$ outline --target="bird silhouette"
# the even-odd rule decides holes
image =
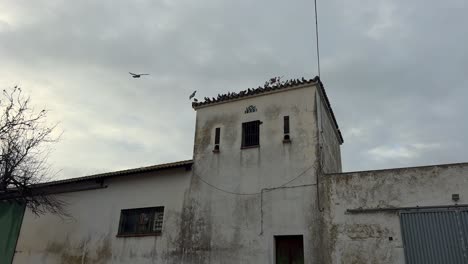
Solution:
[[[134,78],[139,78],[144,75],[148,75],[150,74],[142,73],[137,74],[129,72],[130,75]]]
[[[190,100],[195,97],[195,95],[197,91],[196,90],[189,96],[189,100]]]

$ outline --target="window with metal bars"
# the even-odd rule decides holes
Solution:
[[[137,236],[156,235],[160,235],[162,231],[163,220],[164,212],[164,207],[160,206],[161,207],[156,207],[133,209],[125,209],[121,211],[120,222],[118,236]]]
[[[260,136],[260,126],[261,122],[257,120],[258,121],[254,121],[243,123],[242,124],[242,148],[259,146]]]

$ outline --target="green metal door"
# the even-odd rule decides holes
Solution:
[[[0,264],[10,264],[12,263],[21,226],[25,209],[25,206],[16,202],[0,201]]]

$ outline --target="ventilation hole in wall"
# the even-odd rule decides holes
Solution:
[[[213,152],[219,152],[220,147],[218,146],[220,145],[215,145]]]
[[[393,237],[389,237],[389,239],[388,237],[389,241],[393,241]]]

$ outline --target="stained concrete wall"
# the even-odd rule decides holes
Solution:
[[[314,263],[318,250],[317,227],[318,217],[315,200],[316,194],[316,174],[317,162],[316,155],[317,137],[316,106],[315,102],[316,86],[311,85],[298,88],[281,90],[277,92],[197,109],[197,116],[194,155],[194,171],[190,191],[190,200],[185,201],[191,211],[192,221],[198,226],[187,231],[190,235],[186,242],[185,252],[191,252],[184,263],[274,263],[274,235],[304,235],[305,259],[306,263]],[[242,123],[255,120],[263,122],[260,127],[260,147],[241,150]],[[290,118],[290,129],[291,143],[283,143],[283,117],[287,114]],[[213,153],[215,130],[217,127],[221,127],[220,153]],[[254,105],[258,111],[253,113],[243,113],[249,105]]]
[[[323,204],[325,208],[324,219],[326,226],[323,237],[327,260],[323,263],[344,263],[348,264],[359,263],[404,263],[404,254],[398,213],[393,212],[387,212],[352,214],[346,212],[347,209],[366,208],[378,208],[420,206],[450,205],[455,203],[451,200],[451,194],[456,193],[461,194],[459,204],[468,204],[468,163],[459,164],[432,166],[336,174],[326,175],[322,186],[324,197]],[[394,238],[391,242],[388,237]]]
[[[322,171],[326,173],[337,173],[342,171],[341,157],[341,153],[340,148],[341,143],[339,135],[334,123],[331,113],[327,106],[325,98],[320,89],[318,89],[316,98],[317,100],[317,107],[318,111],[317,115],[319,134],[320,158],[321,163]]]
[[[183,198],[187,193],[190,180],[190,171],[180,168],[109,179],[105,181],[106,189],[101,189],[61,194],[60,198],[68,203],[67,210],[73,218],[61,219],[57,216],[47,215],[37,217],[28,210],[25,214],[14,259],[14,264],[33,263],[56,264],[63,263],[178,263],[179,256],[180,230]],[[149,207],[164,206],[164,218],[162,235],[158,236],[138,237],[116,237],[119,227],[120,213],[122,209]]]

